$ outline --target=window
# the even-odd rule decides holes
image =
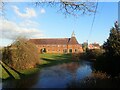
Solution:
[[[67,49],[65,49],[64,48],[63,53],[67,53]]]
[[[69,53],[72,53],[72,49],[69,49]]]
[[[77,49],[75,49],[75,52],[77,52]]]

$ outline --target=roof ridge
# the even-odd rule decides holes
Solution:
[[[30,39],[30,41],[35,43],[38,44],[78,44],[78,43],[75,37],[70,37],[72,38],[46,38],[34,39]]]
[[[35,40],[40,39],[70,39],[68,38],[34,38],[36,39],[32,38]]]

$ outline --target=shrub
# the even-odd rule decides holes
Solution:
[[[93,50],[88,50],[87,49],[86,54],[89,59],[94,59],[98,58],[101,54],[103,54],[104,51],[101,49],[91,49]]]
[[[12,44],[10,45],[12,46],[8,46],[4,48],[2,60],[3,60],[3,62],[12,67],[15,69],[23,69],[32,68],[36,66],[37,63],[38,65],[39,61],[39,55],[37,51],[38,51],[35,45],[29,42],[25,39],[22,38],[17,40]]]
[[[118,76],[120,73],[120,29],[118,24],[117,27],[115,23],[115,27],[113,27],[110,31],[110,32],[109,36],[107,40],[103,45],[104,50],[105,48],[105,52],[103,56],[98,58],[95,63],[95,68],[96,70],[100,70],[106,72],[111,75],[114,76]]]
[[[112,59],[114,58],[105,57],[107,56],[103,55],[98,58],[97,59],[95,63],[94,62],[94,66],[95,70],[100,71],[107,72],[105,73],[109,74],[114,77],[114,76],[118,76],[120,73],[120,67],[119,63],[120,65],[120,60],[119,60],[116,58]]]
[[[102,49],[93,49],[89,50],[89,49],[84,53],[80,54],[80,58],[83,59],[96,59],[101,56],[104,52],[104,50]]]

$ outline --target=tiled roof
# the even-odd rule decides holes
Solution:
[[[101,45],[97,44],[91,44],[94,46],[99,47]]]
[[[38,45],[42,44],[41,45],[45,44],[43,45],[48,44],[55,44],[59,45],[64,44],[78,44],[78,43],[75,37],[71,37],[73,38],[54,38],[40,39],[30,39],[29,41],[34,43],[35,44],[40,44]]]
[[[79,44],[76,39],[75,37],[71,37],[69,40],[69,44]]]

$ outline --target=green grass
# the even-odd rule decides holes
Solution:
[[[35,68],[28,69],[24,70],[19,70],[15,71],[15,70],[8,67],[8,66],[4,64],[2,65],[6,68],[3,68],[0,64],[1,70],[0,68],[0,72],[2,72],[2,75],[0,75],[0,79],[1,78],[4,80],[14,78],[15,79],[19,79],[23,77],[31,75],[43,68],[46,67],[55,65],[65,63],[73,62],[72,58],[72,54],[40,54],[40,64]]]
[[[1,72],[2,72],[2,75],[0,75],[0,78],[5,79],[9,78],[9,77],[12,78],[12,77],[16,79],[20,79],[20,77],[18,73],[16,73],[15,71],[9,68],[8,66],[3,63],[3,66],[0,65],[0,67],[2,67],[2,69],[1,69],[2,71]],[[5,67],[4,69],[3,66]],[[6,70],[5,69],[6,68]],[[7,70],[7,71],[6,71]],[[8,72],[9,72],[9,73]]]
[[[17,72],[13,70],[4,64],[4,67],[8,70],[6,71],[0,64],[1,70],[0,68],[1,75],[0,73],[0,78],[4,80],[9,79],[19,79],[23,77],[28,76],[32,74],[33,74],[39,70],[39,68],[35,67],[37,68],[33,68],[22,70],[17,70]]]
[[[75,62],[79,60],[73,60],[73,55],[71,54],[42,54],[40,55],[41,59],[40,62],[42,63],[38,66],[42,68],[45,67],[55,65],[60,64],[72,62]]]

